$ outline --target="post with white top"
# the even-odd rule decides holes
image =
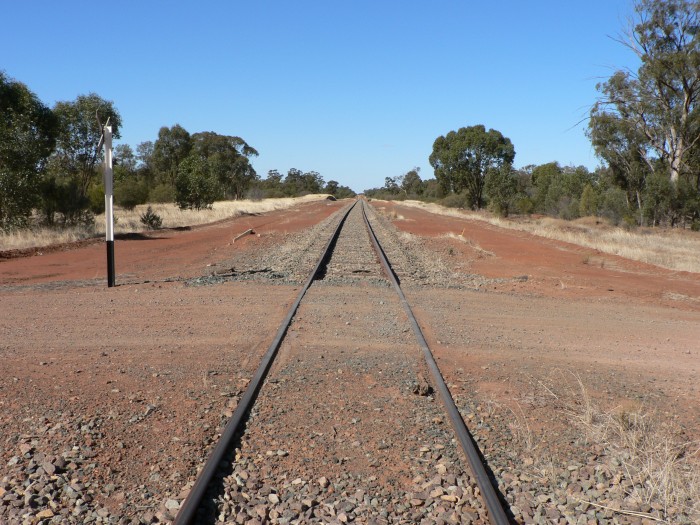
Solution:
[[[105,208],[107,259],[108,287],[115,287],[114,242],[113,219],[113,175],[112,142],[112,129],[111,125],[105,125],[103,129],[104,133],[104,144],[105,148],[104,167]]]

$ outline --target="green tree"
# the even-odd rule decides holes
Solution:
[[[331,180],[327,182],[325,187],[323,191],[331,195],[335,195],[336,191],[338,190],[339,184],[336,180]]]
[[[500,169],[503,164],[512,164],[515,156],[515,150],[512,142],[498,131],[491,129],[487,132],[483,125],[460,128],[457,132],[451,131],[445,136],[438,137],[433,144],[433,151],[429,159],[431,165],[434,169],[436,178],[446,192],[462,193],[466,191],[471,207],[479,210],[483,204],[483,192],[486,174],[489,169]]]
[[[103,148],[97,148],[103,133],[98,118],[104,126],[109,118],[112,129],[114,139],[120,138],[121,118],[113,102],[103,99],[94,93],[78,96],[75,101],[57,102],[53,110],[58,119],[58,133],[53,167],[57,176],[73,178],[76,182],[79,197],[85,197],[89,187],[97,173],[96,166],[103,160]]]
[[[0,71],[0,229],[7,230],[26,225],[38,198],[41,171],[55,144],[56,132],[56,120],[52,112],[23,84],[7,77],[4,72]]]
[[[597,215],[598,211],[598,197],[595,190],[589,182],[584,188],[579,203],[579,215],[583,217]]]
[[[211,208],[214,201],[220,196],[221,192],[216,176],[212,171],[207,159],[196,155],[191,155],[181,162],[179,168],[177,177],[175,182],[176,198],[176,202],[180,209],[195,209],[197,210]]]
[[[423,190],[423,182],[419,174],[420,172],[420,167],[415,167],[400,177],[400,186],[406,196],[417,196],[422,194]]]
[[[175,180],[179,174],[179,166],[189,155],[192,145],[191,135],[180,124],[176,124],[170,128],[164,126],[160,128],[157,139],[154,144],[151,159],[152,166],[159,178],[160,182],[175,185]]]
[[[241,198],[254,182],[258,181],[258,177],[250,162],[250,158],[258,155],[258,152],[239,137],[220,135],[213,132],[194,133],[191,138],[192,146],[192,153],[207,160],[211,169],[226,197]]]
[[[487,171],[485,182],[485,193],[488,199],[488,207],[495,213],[504,217],[508,216],[513,206],[515,198],[518,192],[517,183],[512,165],[508,164],[504,164],[499,168],[492,168]]]
[[[562,173],[562,169],[557,162],[552,162],[533,167],[532,169],[531,176],[532,185],[534,189],[533,201],[535,211],[541,213],[548,213],[547,205],[548,201],[547,197],[550,195],[550,186],[554,180],[558,179]],[[549,196],[549,201],[551,203],[553,197]]]
[[[628,32],[628,42],[622,42],[639,56],[641,63],[636,75],[628,71],[618,71],[606,82],[597,86],[604,96],[593,108],[591,116],[593,127],[602,119],[609,118],[618,130],[629,136],[639,133],[645,140],[640,149],[638,136],[626,141],[629,149],[637,149],[640,157],[644,157],[644,151],[647,147],[663,160],[673,185],[677,187],[679,176],[688,170],[687,159],[700,140],[700,115],[698,109],[700,94],[700,2],[689,0],[640,0],[635,4],[636,24]]]

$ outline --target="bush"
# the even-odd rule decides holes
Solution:
[[[629,214],[629,209],[625,192],[618,187],[611,187],[603,193],[600,208],[600,215],[605,218],[611,221],[612,224],[619,225],[623,218]]]
[[[220,188],[216,179],[211,173],[208,161],[194,156],[190,156],[182,163],[179,168],[175,186],[176,196],[176,202],[180,209],[193,209],[198,210],[211,208],[213,203],[221,193]]]
[[[261,201],[265,195],[265,191],[261,188],[256,186],[249,189],[246,195],[246,199],[253,201]]]
[[[175,201],[175,191],[174,187],[168,184],[159,184],[150,190],[148,197],[148,202],[159,203],[171,203]]]
[[[531,197],[525,195],[521,195],[515,199],[514,208],[514,212],[524,214],[529,214],[533,213],[535,208],[535,204]]]
[[[148,229],[152,230],[156,230],[162,228],[162,218],[151,209],[153,208],[149,205],[144,213],[140,217],[140,222],[145,225]]]
[[[597,215],[598,209],[598,199],[595,190],[590,184],[586,184],[583,190],[579,203],[579,214],[583,217]]]
[[[488,206],[490,210],[499,215],[504,217],[508,216],[512,208],[514,199],[517,193],[517,181],[513,175],[512,168],[510,165],[505,165],[499,169],[490,169],[486,174],[484,190],[489,200]]]
[[[56,214],[60,214],[60,218],[63,225],[94,224],[94,217],[90,207],[91,203],[88,197],[81,194],[78,182],[74,179],[59,180],[55,177],[49,177],[42,182],[40,187],[41,201],[40,209],[47,225],[53,225],[56,220]]]
[[[470,200],[468,195],[465,191],[464,193],[453,193],[447,196],[440,200],[440,205],[451,208],[462,208],[462,209],[470,207]]]
[[[148,190],[145,185],[132,178],[133,179],[127,179],[115,185],[114,194],[115,203],[128,210],[133,210],[136,205],[147,203],[148,195]]]
[[[97,184],[94,184],[88,189],[87,196],[89,200],[89,207],[91,212],[95,214],[102,214],[105,210],[105,194],[104,185],[101,183]]]

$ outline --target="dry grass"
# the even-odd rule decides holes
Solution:
[[[464,230],[459,234],[455,234],[451,232],[444,235],[445,237],[457,240],[466,244],[472,248],[477,253],[480,258],[487,257],[491,257],[496,255],[493,252],[483,249],[475,240],[464,237]]]
[[[588,441],[602,445],[610,458],[612,466],[618,470],[618,475],[633,482],[629,485],[628,495],[632,500],[649,505],[662,511],[664,518],[685,523],[700,523],[700,499],[700,448],[698,444],[681,441],[672,427],[644,410],[626,411],[615,410],[607,412],[598,407],[588,394],[579,375],[573,374],[578,384],[578,392],[572,392],[571,398],[577,400],[566,409],[570,418],[583,432]]]
[[[325,199],[327,195],[309,195],[304,197],[294,198],[267,199],[259,201],[240,200],[215,202],[211,210],[181,210],[174,204],[151,204],[152,210],[162,218],[162,229],[205,224],[246,214],[258,214],[291,207],[300,203]],[[104,214],[95,217],[95,224],[91,226],[79,226],[59,229],[39,227],[7,234],[0,232],[0,251],[38,247],[71,242],[102,235],[105,231]],[[114,228],[115,233],[129,233],[143,231],[147,229],[140,221],[140,217],[147,210],[147,205],[141,205],[130,211],[115,207],[114,213],[116,222]]]
[[[402,201],[403,205],[420,208],[433,213],[467,219],[483,221],[499,227],[523,231],[539,236],[566,242],[593,249],[605,253],[673,270],[700,273],[700,234],[682,230],[640,229],[633,231],[607,225],[590,218],[580,219],[576,221],[565,221],[551,218],[503,219],[484,212],[472,212],[447,208],[434,204],[428,204],[417,201]]]

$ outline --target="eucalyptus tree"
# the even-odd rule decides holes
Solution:
[[[618,162],[631,180],[640,176],[640,162],[644,162],[650,171],[655,169],[653,157],[661,158],[673,185],[677,187],[680,176],[689,173],[688,161],[694,149],[700,146],[700,111],[698,107],[700,99],[700,0],[640,0],[635,3],[636,22],[627,33],[627,41],[620,41],[638,55],[641,64],[636,73],[629,71],[616,71],[609,80],[597,86],[602,96],[591,112],[590,133],[598,154],[607,161]]]
[[[56,120],[51,110],[40,101],[37,96],[22,83],[9,78],[4,72],[0,71],[0,228],[5,230],[23,226],[27,223],[37,199],[41,171],[55,145],[56,129]]]
[[[179,166],[188,156],[192,147],[192,142],[190,134],[187,130],[178,124],[176,124],[170,128],[164,126],[160,128],[157,139],[154,144],[151,159],[151,164],[161,181],[174,186],[176,178],[178,177]]]
[[[250,158],[258,155],[257,150],[249,145],[242,138],[235,136],[220,135],[213,132],[202,132],[192,135],[192,154],[208,160],[211,169],[226,197],[241,198],[250,187],[252,183],[258,180],[258,176],[250,162]]]
[[[98,146],[103,132],[102,126],[109,120],[114,138],[119,140],[122,123],[121,117],[113,102],[104,99],[94,93],[78,96],[75,101],[62,101],[55,104],[53,111],[58,120],[58,132],[55,150],[52,161],[54,172],[59,178],[70,178],[76,183],[78,195],[84,197],[97,172],[96,168],[103,158],[103,152]]]
[[[499,131],[492,129],[486,130],[482,124],[468,127],[463,127],[456,131],[450,131],[447,135],[438,137],[433,144],[433,151],[429,158],[430,164],[434,169],[436,178],[445,192],[466,193],[470,206],[475,209],[480,209],[484,202],[483,194],[486,174],[490,169],[500,169],[505,164],[512,164],[515,156],[515,149],[509,138],[503,136]]]

